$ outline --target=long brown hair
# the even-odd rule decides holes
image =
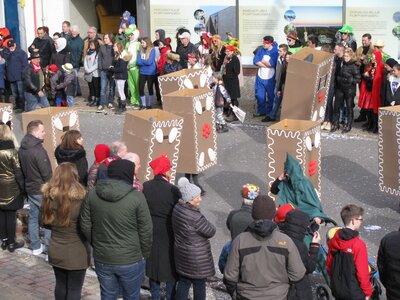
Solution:
[[[121,43],[117,42],[115,43],[116,47],[117,45],[118,51],[116,51],[114,56],[114,60],[118,60],[124,50],[124,46]]]
[[[79,182],[79,177],[77,169],[75,165],[68,162],[66,162],[61,164],[56,168],[51,180],[42,187],[43,197],[42,207],[43,211],[42,219],[44,224],[52,225],[54,222],[58,225],[67,227],[71,225],[71,221],[70,214],[72,201],[83,201],[86,194],[86,190]]]
[[[146,44],[146,48],[141,47],[141,54],[145,53],[146,59],[149,59],[152,48],[154,47],[150,39],[151,38],[145,37],[142,38],[142,39]]]
[[[80,131],[76,130],[68,130],[62,137],[62,138],[60,146],[61,149],[76,149],[83,148],[77,141],[78,139],[82,137]]]

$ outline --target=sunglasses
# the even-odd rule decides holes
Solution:
[[[285,39],[288,41],[286,42],[290,42],[294,40],[290,38],[289,38]]]

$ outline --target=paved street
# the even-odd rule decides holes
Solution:
[[[336,220],[340,221],[339,213],[342,206],[351,203],[362,205],[366,210],[361,236],[367,243],[370,255],[375,261],[380,239],[387,233],[399,229],[399,198],[380,192],[378,186],[378,172],[377,135],[366,134],[357,128],[347,135],[324,133],[322,141],[322,201],[326,213]],[[250,118],[245,125],[239,124],[232,124],[228,133],[218,135],[218,165],[200,175],[200,180],[207,192],[201,205],[201,209],[208,219],[217,226],[216,236],[211,240],[214,259],[216,265],[220,250],[229,237],[225,224],[228,211],[239,207],[241,199],[239,192],[242,185],[250,182],[262,186],[262,192],[266,192],[266,145],[266,126],[255,119]],[[5,292],[0,293],[0,299],[51,299],[54,282],[52,270],[44,261],[27,255],[28,251],[19,251],[12,255],[7,252],[0,253],[0,289]],[[82,99],[77,105],[86,111],[79,113],[80,124],[89,163],[93,162],[93,150],[96,143],[108,143],[121,138],[124,116],[97,114],[83,106]],[[84,299],[99,299],[98,285],[95,277],[87,276],[84,289]],[[18,140],[22,139],[21,115],[16,115],[15,130]],[[223,299],[227,297],[215,290],[208,290],[208,299]],[[249,95],[247,100],[242,102],[242,107],[251,112],[254,102]],[[216,277],[222,277],[218,271]]]

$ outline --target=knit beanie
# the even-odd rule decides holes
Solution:
[[[276,212],[276,214],[274,220],[276,223],[280,223],[285,222],[286,218],[286,216],[290,211],[295,210],[295,208],[293,204],[286,203],[288,204],[281,205]]]
[[[129,184],[131,185],[133,184],[134,176],[135,164],[132,162],[128,160],[122,159],[118,159],[113,161],[108,165],[107,174],[110,179],[115,179],[124,181]]]
[[[257,186],[253,184],[247,183],[249,184],[243,185],[243,186],[240,193],[241,193],[242,198],[249,200],[254,200],[259,194],[260,190],[259,186]]]
[[[100,164],[103,160],[110,156],[110,149],[108,145],[104,144],[98,144],[95,146],[94,153],[96,164]]]
[[[161,174],[162,175],[165,177],[167,172],[171,169],[171,165],[170,161],[166,155],[164,154],[162,154],[162,155],[151,161],[149,164],[153,171],[154,176]]]
[[[178,181],[178,187],[181,193],[182,197],[181,197],[183,201],[189,202],[201,195],[201,189],[197,186],[193,184],[192,185],[186,177],[181,177]]]
[[[252,216],[254,220],[272,220],[274,217],[276,213],[276,208],[275,203],[273,199],[266,195],[258,195],[260,196],[256,197],[253,203],[252,212]]]

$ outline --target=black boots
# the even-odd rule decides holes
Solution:
[[[91,97],[91,100],[86,104],[90,107],[98,106],[97,105],[97,101],[96,97]]]
[[[123,114],[126,110],[126,101],[121,101],[118,106],[118,108],[115,112],[115,114]]]
[[[347,109],[347,117],[345,125],[342,131],[342,133],[346,133],[351,131],[352,125],[354,114],[353,108],[349,109]]]
[[[25,245],[25,242],[23,241],[16,241],[13,243],[8,245],[8,251],[12,253],[12,251],[13,253],[16,249],[21,248]]]
[[[358,123],[359,122],[363,122],[367,121],[367,110],[365,109],[361,109],[360,112],[359,116],[355,119],[354,118],[354,122]]]

